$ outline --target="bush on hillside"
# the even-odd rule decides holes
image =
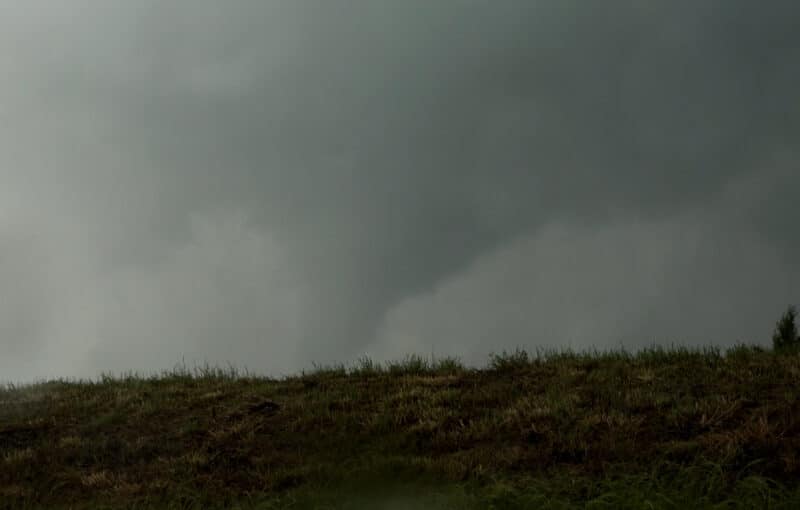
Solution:
[[[797,312],[794,306],[790,306],[777,323],[772,338],[774,352],[784,352],[788,351],[795,352],[800,351],[800,341],[795,320],[797,315]]]

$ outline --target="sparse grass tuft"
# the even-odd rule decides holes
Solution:
[[[433,371],[440,374],[457,374],[465,371],[465,367],[459,358],[455,357],[445,357],[435,361],[432,367]]]
[[[359,358],[355,366],[351,369],[350,374],[356,376],[360,376],[364,377],[375,376],[383,373],[384,371],[380,363],[376,363],[367,356]]]
[[[402,362],[388,362],[388,372],[392,375],[419,375],[429,372],[432,368],[430,362],[426,359],[418,355],[407,355]]]
[[[508,353],[504,350],[501,354],[490,353],[490,361],[489,366],[491,370],[500,371],[513,371],[528,368],[531,362],[527,352],[518,348],[512,353]]]
[[[727,349],[725,356],[727,358],[734,358],[742,360],[749,360],[764,355],[767,351],[762,347],[754,345],[737,344]]]

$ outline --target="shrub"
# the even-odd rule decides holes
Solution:
[[[796,352],[800,346],[800,341],[795,320],[797,312],[794,306],[790,306],[777,323],[772,338],[774,351],[778,352],[783,351],[789,351]]]

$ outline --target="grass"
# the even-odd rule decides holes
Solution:
[[[800,508],[800,356],[741,345],[721,353],[718,349],[654,348],[637,353],[516,352],[493,355],[486,369],[470,369],[452,357],[432,362],[417,356],[382,365],[364,357],[351,366],[316,366],[308,372],[275,380],[206,366],[189,371],[185,366],[154,376],[101,376],[98,381],[52,381],[0,388],[0,508],[96,509],[111,508],[367,509],[658,508]]]

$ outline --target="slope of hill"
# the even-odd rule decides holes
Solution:
[[[383,366],[362,358],[354,367],[321,367],[312,372],[276,380],[207,367],[190,371],[183,367],[159,376],[105,376],[97,381],[53,381],[0,389],[0,508],[264,508],[461,508],[800,508],[800,355],[779,355],[757,347],[738,346],[722,354],[717,349],[651,349],[638,353],[548,353],[530,358],[523,350],[494,356],[486,369],[467,369],[451,358],[429,363],[418,356]]]

